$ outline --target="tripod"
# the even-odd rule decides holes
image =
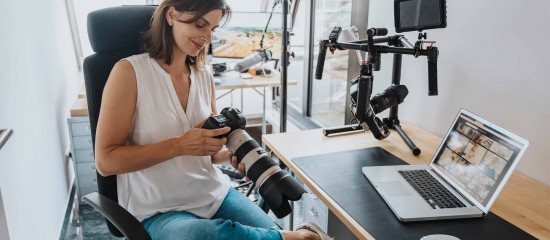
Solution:
[[[421,151],[414,143],[402,128],[398,116],[398,104],[401,102],[395,102],[390,106],[384,106],[384,109],[373,108],[371,103],[372,87],[374,78],[372,72],[380,70],[380,59],[382,53],[394,53],[392,76],[392,86],[400,86],[401,76],[402,55],[407,54],[417,56],[427,56],[428,60],[428,72],[429,88],[428,95],[437,95],[437,63],[438,51],[437,47],[430,46],[424,50],[423,43],[434,43],[425,41],[426,34],[419,33],[419,39],[414,46],[402,35],[398,35],[373,39],[374,36],[385,36],[387,33],[387,29],[381,28],[372,28],[367,31],[367,40],[362,40],[343,43],[338,43],[337,40],[342,28],[336,27],[331,33],[328,40],[321,40],[318,61],[315,78],[321,79],[327,47],[332,53],[336,50],[358,50],[368,52],[368,60],[361,63],[361,68],[359,77],[357,79],[357,91],[356,96],[352,96],[352,103],[355,99],[356,106],[351,109],[352,113],[359,122],[357,126],[346,126],[338,128],[325,129],[324,134],[327,136],[331,134],[357,130],[359,126],[366,130],[369,129],[378,140],[386,138],[390,133],[388,128],[395,129],[411,150],[414,156],[420,155]],[[375,115],[388,108],[390,108],[389,116],[382,121]],[[374,45],[380,43],[387,43],[389,46],[381,45]]]

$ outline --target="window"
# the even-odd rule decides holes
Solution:
[[[288,79],[297,80],[298,86],[288,86],[288,113],[292,122],[303,129],[330,126],[339,126],[345,124],[347,91],[348,77],[348,51],[337,51],[333,54],[327,54],[324,69],[323,80],[315,80],[314,75],[316,67],[319,48],[319,40],[328,38],[328,34],[336,26],[347,28],[352,24],[352,2],[358,1],[346,0],[318,0],[316,1],[298,1],[296,8],[294,22],[291,30],[294,34],[290,39],[290,51],[294,53],[295,58],[290,58],[290,64],[288,70]]]
[[[274,0],[252,0],[254,1],[248,0],[226,0],[228,5],[231,7],[232,11],[243,12],[266,12],[270,11],[273,4]],[[280,8],[275,10],[276,12],[281,13],[281,12]]]
[[[307,69],[305,54],[306,54],[305,46],[307,37],[306,36],[307,32],[306,23],[306,5],[305,1],[300,1],[297,10],[295,21],[293,24],[292,31],[295,35],[290,37],[290,44],[289,51],[294,53],[294,58],[290,57],[289,59],[290,63],[288,67],[288,78],[297,81],[298,84],[294,86],[288,86],[288,95],[287,93],[289,107],[302,114],[302,110],[304,98],[303,90],[304,88],[304,78],[305,69]]]
[[[244,58],[254,53],[255,50],[266,49],[270,50],[273,54],[273,58],[279,59],[281,50],[281,9],[280,4],[273,8],[274,0],[253,1],[247,0],[227,0],[228,4],[231,8],[233,13],[231,19],[225,27],[217,31],[214,37],[213,44],[213,57]],[[262,42],[262,35],[269,20],[269,24],[266,33]],[[270,14],[273,9],[273,14],[270,21]]]
[[[76,27],[78,30],[78,34],[72,36],[79,38],[74,42],[79,42],[81,46],[82,54],[80,57],[84,58],[94,53],[89,42],[87,28],[87,15],[91,12],[100,9],[110,7],[125,5],[139,5],[152,4],[155,2],[144,0],[79,0],[67,0],[67,4],[69,8],[69,12],[73,10],[76,22]],[[71,4],[75,8],[70,9]]]
[[[313,80],[312,87],[312,118],[326,126],[338,126],[344,124],[345,113],[346,91],[348,79],[347,80],[348,60],[348,51],[335,51],[334,54],[327,54],[324,66],[323,80]],[[316,64],[319,45],[318,47],[319,40],[328,38],[330,32],[335,26],[346,28],[350,26],[351,22],[352,0],[322,0],[316,2],[315,8],[314,31],[313,63]]]
[[[263,32],[273,6],[274,0],[263,0],[259,1],[241,0],[227,0],[234,13],[231,20],[225,29],[221,29],[213,44],[214,48],[222,47],[218,49],[214,49],[214,56],[242,58],[252,54],[254,50],[258,50],[262,32]],[[93,53],[89,41],[87,31],[87,15],[92,11],[104,8],[125,5],[144,5],[159,4],[163,0],[66,0],[72,27],[74,32],[73,36],[79,58],[85,58]],[[280,54],[280,47],[281,37],[280,33],[281,25],[281,9],[280,4],[275,9],[263,45],[274,53],[274,58],[278,58]]]

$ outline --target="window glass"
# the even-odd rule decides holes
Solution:
[[[289,50],[294,54],[294,58],[289,57],[290,64],[288,67],[288,76],[289,80],[297,81],[297,85],[289,85],[287,89],[288,105],[301,113],[302,112],[303,100],[304,74],[304,69],[306,68],[304,60],[305,48],[304,46],[306,37],[306,32],[305,26],[306,18],[305,14],[306,10],[304,1],[300,1],[298,6],[294,25],[292,31],[295,35],[290,37],[290,46]]]
[[[77,23],[80,41],[82,48],[83,57],[90,56],[93,52],[90,45],[87,30],[87,14],[93,11],[104,8],[125,5],[145,5],[147,0],[82,0],[73,0],[74,9]]]
[[[233,11],[248,12],[270,12],[275,1],[281,1],[279,0],[226,0],[227,4],[230,6]],[[280,13],[282,12],[282,8],[278,7],[276,8],[275,8],[274,12]]]
[[[252,54],[261,49],[266,49],[271,51],[275,60],[280,57],[281,30],[282,26],[281,13],[282,8],[280,2],[273,8],[275,1],[269,0],[258,1],[242,0],[227,0],[228,4],[231,8],[233,13],[229,22],[222,28],[217,31],[212,44],[214,57],[235,58],[244,58]],[[265,35],[262,42],[262,34],[265,29],[269,21]],[[273,13],[270,19],[272,9]]]
[[[344,125],[345,113],[346,89],[347,83],[348,51],[341,51],[337,50],[333,54],[327,53],[322,80],[313,80],[312,98],[312,117],[321,123],[326,126],[333,126]],[[328,35],[333,28],[337,26],[344,29],[350,26],[351,20],[352,0],[322,0],[316,1],[315,12],[314,33],[313,64],[316,65],[319,46],[319,40],[328,38]],[[316,71],[314,67],[312,71]]]

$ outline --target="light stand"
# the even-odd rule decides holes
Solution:
[[[282,0],[282,38],[281,69],[281,89],[280,96],[281,94],[280,115],[280,133],[286,132],[287,116],[287,95],[288,73],[289,55],[288,51],[289,37],[288,24],[289,0]]]

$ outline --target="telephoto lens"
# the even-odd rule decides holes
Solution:
[[[408,94],[408,88],[404,85],[392,85],[386,89],[382,92],[376,95],[371,98],[371,105],[375,114],[379,113],[393,106],[395,106],[403,102],[405,98]]]
[[[408,88],[404,85],[392,85],[380,93],[377,94],[370,99],[370,104],[374,113],[377,114],[393,106],[395,106],[403,102],[405,98],[408,94]],[[357,89],[357,84],[353,84],[350,89],[351,95],[351,100],[356,104],[357,94],[358,94]]]
[[[277,162],[272,159],[269,155],[244,129],[246,124],[246,120],[240,111],[235,108],[224,108],[219,115],[211,116],[205,123],[202,128],[213,129],[228,126],[232,129],[225,135],[227,138],[226,147],[238,158],[238,163],[242,163],[245,167],[245,174],[258,186],[260,194],[269,207],[278,218],[282,218],[293,212],[288,200],[296,201],[300,199],[305,190],[290,174],[280,168]]]

